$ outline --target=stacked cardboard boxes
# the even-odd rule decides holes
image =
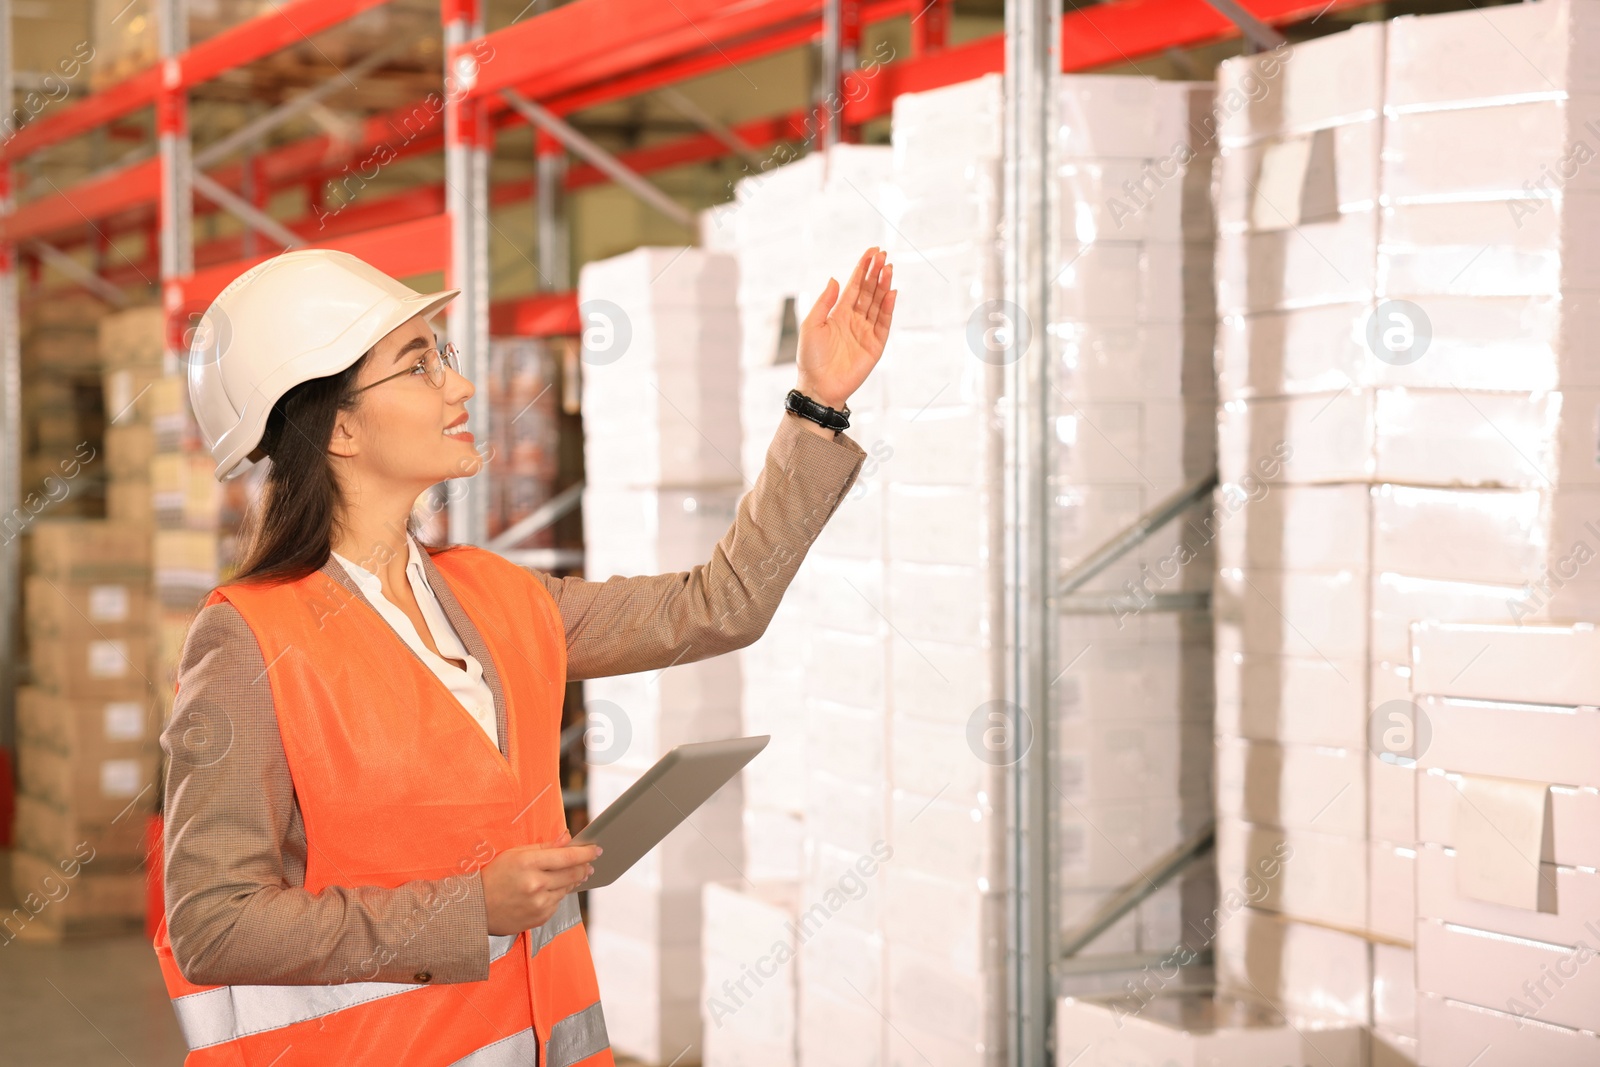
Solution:
[[[1053,314],[1047,333],[1062,344],[1052,399],[1058,454],[1055,473],[1056,543],[1062,572],[1068,571],[1163,500],[1214,469],[1212,223],[1209,190],[1215,147],[1209,131],[1212,85],[1117,77],[1076,76],[1062,79],[1057,95],[1059,138],[1055,151],[1060,201]],[[1210,617],[1182,596],[1209,589],[1215,556],[1209,509],[1198,506],[1098,577],[1063,615],[1055,711],[1061,828],[1062,922],[1067,929],[1084,920],[1144,867],[1211,818],[1212,678]],[[1202,866],[1157,894],[1087,950],[1091,952],[1166,952],[1185,942],[1214,906],[1211,869]]]
[[[1600,639],[1592,623],[1570,625],[1422,623],[1413,626],[1411,666],[1415,721],[1425,736],[1417,752],[1416,1003],[1423,1064],[1586,1064],[1600,1061],[1600,985],[1591,965],[1600,931],[1600,843],[1595,832],[1600,811],[1600,678],[1594,670]]]
[[[1361,418],[1337,419],[1347,408],[1372,411],[1375,353],[1364,349],[1361,331],[1379,300],[1377,253],[1386,26],[1366,23],[1346,33],[1221,65],[1217,101],[1221,148],[1217,184],[1219,444],[1216,724],[1219,877],[1222,894],[1241,893],[1245,904],[1218,928],[1217,979],[1223,988],[1270,1004],[1294,1020],[1374,1025],[1380,966],[1409,979],[1407,828],[1403,798],[1392,794],[1366,738],[1374,663],[1395,660],[1380,644],[1373,600],[1378,581],[1371,532],[1379,475],[1366,461]],[[1396,1040],[1403,1058],[1415,1055],[1415,1023],[1401,1011]],[[1343,446],[1348,466],[1335,472],[1316,463]],[[1316,433],[1336,427],[1325,450]]]
[[[106,489],[101,447],[107,415],[102,404],[94,322],[101,309],[92,301],[68,299],[29,310],[21,342],[23,402],[18,510],[5,518],[0,535],[16,538],[38,517],[97,517],[103,513]]]
[[[883,1064],[943,1063],[992,1064],[1003,1061],[1001,788],[1004,766],[1015,754],[1018,721],[1002,709],[1001,632],[996,576],[1000,550],[1002,457],[995,408],[1004,369],[989,348],[973,342],[973,322],[989,329],[1002,289],[1000,230],[1001,79],[989,76],[932,92],[901,96],[894,101],[891,180],[883,195],[898,299],[890,342],[868,397],[882,414],[857,438],[868,451],[860,503],[877,507],[878,523],[832,528],[823,535],[846,545],[880,535],[881,588],[835,585],[834,603],[853,597],[861,618],[884,629],[879,662],[885,699],[883,844],[859,845],[864,860],[879,859],[873,910],[883,943],[882,978],[864,999],[828,976],[831,961],[819,959],[814,985],[882,1031]],[[819,998],[802,1002],[807,1039],[824,1032],[829,1004]],[[805,1064],[835,1063],[844,1045],[838,1041],[806,1052]],[[811,667],[819,683],[829,678],[825,661]]]
[[[32,528],[32,569],[23,588],[31,684],[18,691],[18,784],[12,874],[15,896],[23,904],[4,923],[5,940],[124,928],[143,915],[145,821],[155,806],[158,728],[151,713],[154,693],[148,679],[149,538],[146,531],[102,520],[46,520]]]
[[[684,571],[706,563],[731,524],[744,487],[735,460],[739,445],[737,377],[739,334],[733,300],[737,281],[732,257],[691,249],[645,248],[583,267],[579,289],[585,329],[583,363],[585,571],[591,579]],[[588,926],[613,1048],[647,1062],[663,1064],[701,1055],[701,885],[739,877],[743,868],[739,786],[726,787],[617,882],[590,893]],[[678,744],[739,734],[739,661],[731,655],[629,675],[591,679],[586,687],[589,810],[601,811],[666,751]]]
[[[824,726],[840,726],[838,716],[811,719],[817,688],[810,674],[817,639],[816,597],[838,561],[819,540],[801,564],[763,637],[741,652],[743,730],[773,737],[766,750],[745,772],[744,843],[749,881],[708,887],[704,899],[706,929],[703,1017],[708,1067],[734,1067],[751,1062],[793,1066],[801,1055],[801,982],[815,971],[816,954],[827,950],[810,942],[833,913],[803,914],[816,898],[806,893],[809,857],[832,854],[811,839],[825,782],[840,783],[845,791],[832,810],[848,820],[852,791],[881,781],[881,762],[859,781],[860,760],[823,767],[821,779],[812,774],[825,756],[815,747]],[[843,284],[864,247],[879,239],[881,220],[870,216],[887,163],[885,149],[841,145],[745,180],[736,187],[734,202],[708,212],[702,227],[705,241],[737,253],[739,267],[742,459],[746,480],[755,479],[782,420],[785,393],[797,385],[798,327],[831,273]],[[713,909],[758,916],[783,929],[782,939],[795,958],[781,982],[765,984],[740,1005],[720,983],[721,969],[730,958],[750,966],[772,951],[773,938],[748,924],[731,925]],[[834,745],[882,752],[876,741],[853,733],[831,739]],[[847,523],[865,505],[854,499],[843,501],[828,523]],[[863,418],[872,419],[859,394],[852,398],[852,437],[858,440]],[[866,190],[864,194],[848,190],[847,178]],[[709,939],[711,930],[723,931],[721,944]]]
[[[1419,1030],[1415,1012],[1383,1013],[1378,989],[1399,984],[1414,935],[1419,735],[1409,698],[1411,622],[1592,616],[1597,586],[1580,568],[1593,555],[1595,367],[1576,342],[1595,313],[1593,267],[1574,235],[1591,227],[1593,175],[1540,185],[1592,127],[1594,7],[1581,1],[1372,24],[1275,54],[1224,63],[1218,98],[1247,100],[1226,120],[1219,190],[1220,444],[1227,517],[1218,582],[1219,848],[1224,887],[1270,853],[1293,853],[1257,906],[1278,916],[1240,925],[1218,968],[1224,981],[1259,988],[1294,1009],[1331,1008],[1373,1027],[1375,1062],[1416,1062]],[[1297,941],[1330,939],[1293,928],[1315,923],[1353,937],[1342,956],[1359,966],[1361,940],[1369,944],[1370,998],[1288,965]],[[1502,55],[1532,56],[1528,64],[1488,62]]]

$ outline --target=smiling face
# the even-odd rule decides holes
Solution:
[[[380,339],[363,362],[353,385],[360,392],[354,409],[339,413],[329,447],[348,481],[365,486],[384,486],[417,494],[440,481],[475,474],[483,463],[467,425],[466,400],[474,395],[474,386],[456,371],[445,367],[442,387],[433,386],[422,369],[424,359],[438,358],[436,337],[424,318],[416,316]]]

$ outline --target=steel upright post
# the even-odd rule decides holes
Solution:
[[[1010,528],[1007,627],[1011,648],[1008,691],[1012,703],[1014,750],[1008,799],[1010,835],[1007,921],[1009,1014],[1008,1062],[1016,1067],[1036,1067],[1050,1062],[1054,996],[1055,910],[1050,894],[1053,826],[1050,783],[1050,669],[1056,624],[1050,526],[1050,357],[1047,325],[1051,309],[1051,133],[1056,78],[1060,69],[1061,10],[1059,0],[1008,0],[1005,10],[1005,275],[1009,314],[1021,320],[1012,326],[1032,340],[1009,366],[1008,484],[1005,491]]]

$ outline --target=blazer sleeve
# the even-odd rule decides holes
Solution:
[[[580,577],[556,578],[541,572],[536,575],[553,597],[562,616],[568,651],[567,678],[577,680],[652,670],[708,658],[750,645],[763,634],[805,555],[856,480],[867,453],[842,431],[830,439],[805,429],[798,415],[784,414],[754,485],[740,500],[734,522],[713,549],[710,561],[682,572],[591,581]]]
[[[416,973],[428,971],[433,982],[481,981],[489,976],[487,922],[481,874],[408,882],[398,887],[332,886],[315,893],[304,890],[305,835],[259,646],[234,606],[222,603],[205,608],[192,625],[181,658],[178,695],[160,741],[167,757],[164,819],[165,905],[170,943],[181,974],[198,985],[336,984],[351,981],[415,982]]]

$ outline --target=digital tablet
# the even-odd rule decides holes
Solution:
[[[685,744],[674,747],[576,835],[572,844],[599,844],[604,851],[593,863],[594,873],[577,888],[585,890],[609,885],[662,840],[690,814],[729,781],[768,744],[771,735],[745,737]]]

